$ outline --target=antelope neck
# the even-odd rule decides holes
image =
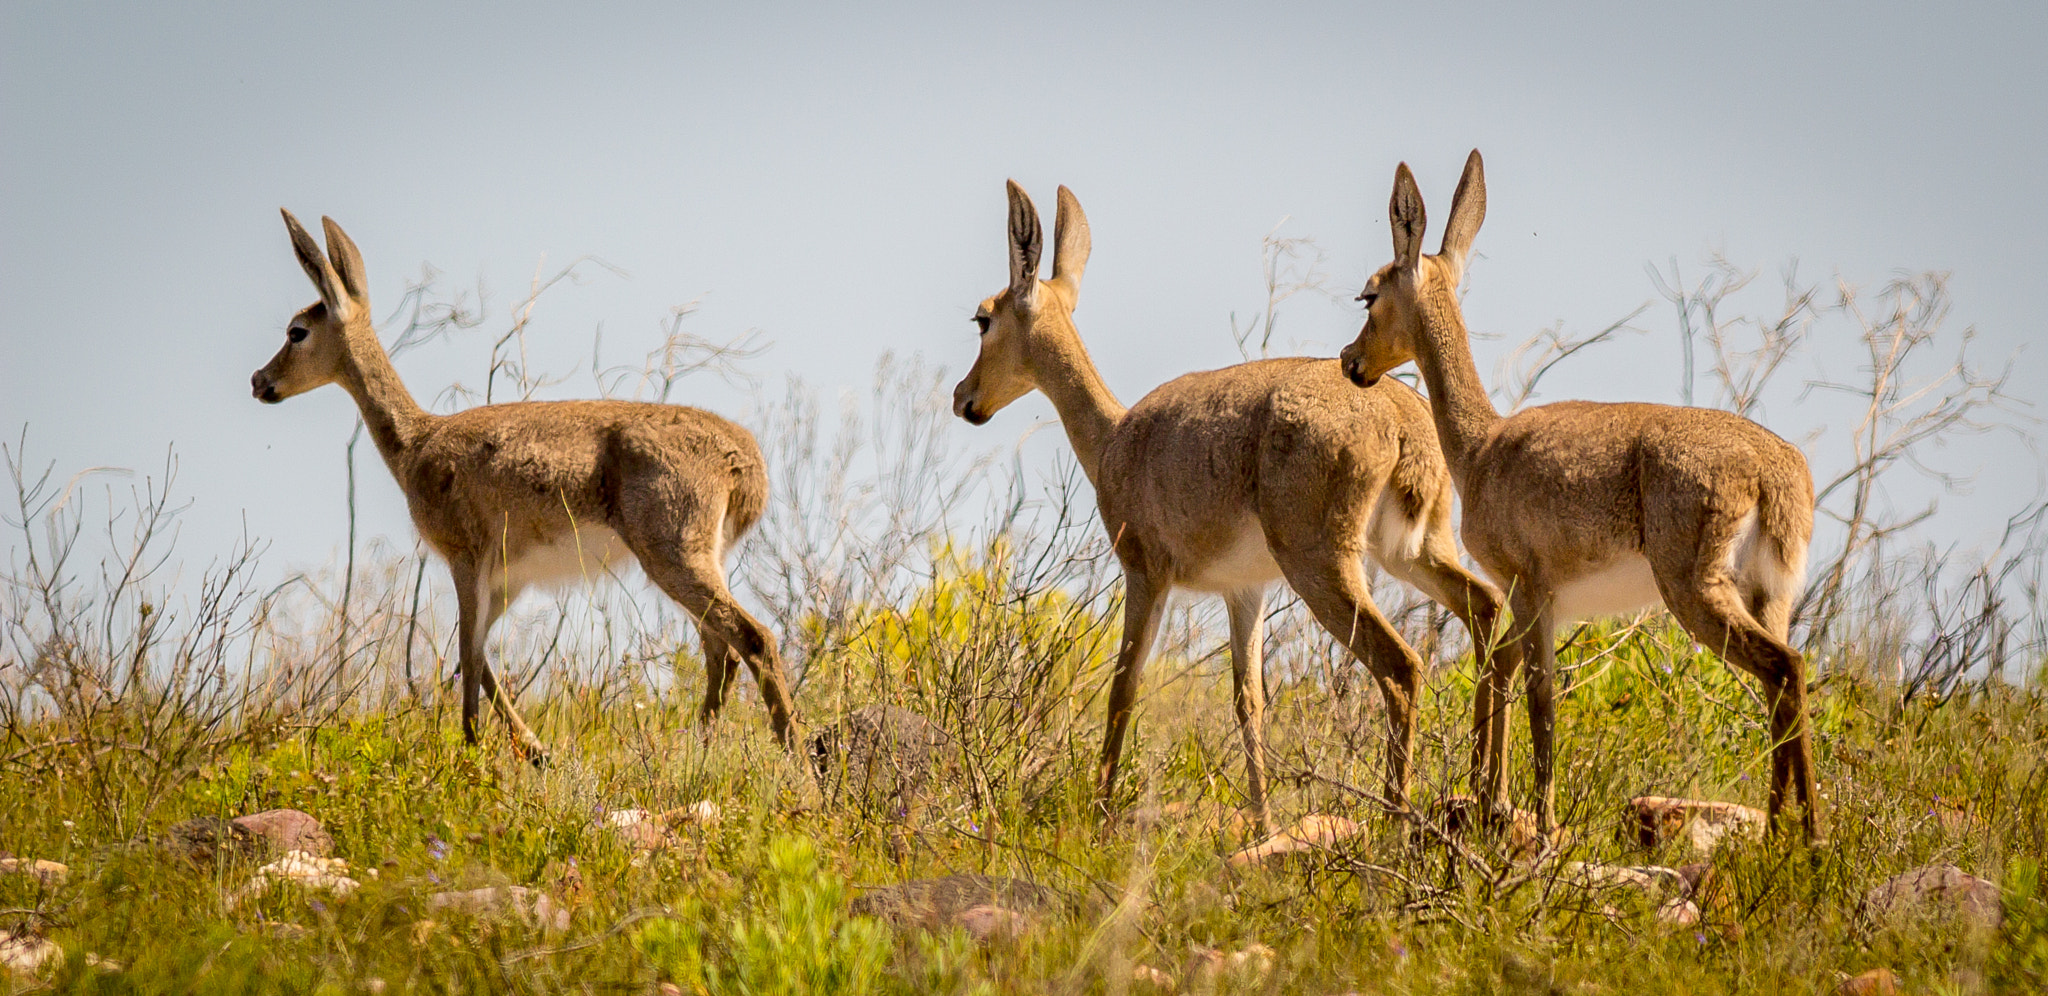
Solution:
[[[1112,432],[1126,411],[1102,381],[1070,321],[1062,317],[1057,332],[1033,336],[1029,359],[1034,382],[1053,404],[1081,467],[1093,485],[1100,486],[1097,477],[1101,453]]]
[[[366,348],[353,341],[346,354],[339,382],[353,397],[373,441],[389,467],[397,474],[403,456],[434,417],[418,405],[403,383],[386,353],[374,339],[374,332],[369,332],[370,342]]]
[[[1468,332],[1455,302],[1442,300],[1440,295],[1425,295],[1421,334],[1415,362],[1429,390],[1432,413],[1442,450],[1460,492],[1465,492],[1479,447],[1501,416],[1492,404],[1478,375],[1469,344]]]

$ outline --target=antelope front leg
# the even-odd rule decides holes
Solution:
[[[1126,602],[1123,638],[1109,696],[1107,725],[1098,776],[1098,804],[1106,816],[1110,812],[1125,734],[1131,720],[1144,665],[1155,637],[1158,623],[1166,604],[1165,591],[1156,590],[1152,582],[1126,564]]]
[[[495,711],[513,735],[518,752],[537,766],[546,763],[547,753],[544,746],[519,715],[513,702],[511,691],[496,680],[486,660],[485,647],[489,631],[512,594],[508,592],[502,600],[495,598],[476,583],[476,572],[450,567],[458,593],[459,669],[462,682],[462,718],[465,741],[472,745],[479,742],[481,700],[488,695]]]

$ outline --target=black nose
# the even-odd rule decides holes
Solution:
[[[971,401],[962,406],[961,417],[973,425],[979,426],[985,424],[989,418],[987,414],[978,412]]]
[[[1347,378],[1360,387],[1370,386],[1359,365],[1353,361],[1347,361],[1342,364]]]

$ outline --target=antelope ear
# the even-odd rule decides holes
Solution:
[[[1090,230],[1087,219],[1077,199],[1067,187],[1062,185],[1058,190],[1052,282],[1061,287],[1070,303],[1077,302],[1078,290],[1092,246]]]
[[[318,291],[330,314],[338,320],[347,320],[352,303],[335,271],[315,240],[289,211],[281,208],[298,261]]]
[[[367,289],[363,263],[357,246],[333,219],[324,215],[322,219],[328,248],[327,256],[343,287],[355,304],[366,306],[368,302]]]
[[[1037,277],[1042,249],[1042,232],[1038,214],[1028,195],[1013,179],[1007,182],[1009,212],[1010,292],[1013,300],[1027,309],[1035,305]]]
[[[1422,254],[1422,242],[1426,227],[1426,215],[1420,192],[1410,168],[1404,161],[1398,166],[1389,207],[1389,214],[1395,262],[1400,269],[1409,270],[1416,269]]]
[[[1453,200],[1439,255],[1453,266],[1456,276],[1453,283],[1461,280],[1473,241],[1484,219],[1486,208],[1486,194],[1482,159],[1479,151],[1475,148],[1470,154]]]

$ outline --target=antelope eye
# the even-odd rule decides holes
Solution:
[[[1362,292],[1357,299],[1362,302],[1369,311],[1376,299],[1378,295],[1372,292]]]
[[[991,318],[987,315],[976,315],[973,320],[982,334],[986,334],[989,330],[991,326]]]
[[[308,331],[305,327],[293,326],[288,331],[288,340],[293,343],[298,343],[304,341],[308,335]]]

